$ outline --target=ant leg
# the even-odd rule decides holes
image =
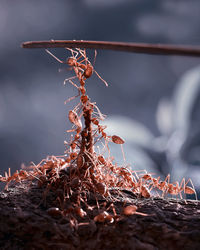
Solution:
[[[169,188],[168,187],[170,179],[170,174],[168,174],[164,181],[165,184],[167,180],[167,188],[165,188],[161,191],[163,191],[162,195],[163,199],[168,192]]]
[[[95,142],[94,140],[93,146],[94,145],[104,137],[100,137],[102,138],[97,138]],[[93,134],[94,138],[95,137],[98,131],[96,129],[95,132]],[[99,154],[100,154],[100,153],[99,152]]]
[[[65,63],[65,62],[56,57],[56,56],[47,49],[44,50],[49,54],[60,63]]]
[[[170,175],[169,173],[165,179],[165,183],[168,179],[168,185],[170,180]]]
[[[79,56],[79,52],[78,48],[73,49],[71,48],[65,48],[65,49],[70,51],[72,55],[73,58],[76,59],[77,59],[78,54]],[[74,54],[75,54],[75,55],[74,56]]]
[[[106,116],[106,115],[104,115],[101,113],[102,116],[101,116],[101,118],[100,118],[99,113],[95,111],[93,111],[93,117],[100,120],[104,120]],[[103,118],[102,118],[103,117]]]
[[[11,169],[9,167],[8,172],[8,176],[11,177]]]
[[[107,87],[108,87],[108,83],[94,70],[95,73],[102,82],[103,80],[103,82],[106,86]]]
[[[91,64],[90,61],[89,61],[87,56],[86,55],[86,50],[85,49],[81,50],[82,49],[78,48],[77,49],[81,55],[79,58],[83,57],[84,59],[78,63],[83,63],[81,62],[86,61],[86,65],[87,63],[87,62]],[[77,60],[78,60],[78,59],[77,58]]]
[[[138,171],[133,171],[137,179],[139,180],[141,177],[138,176],[137,172],[145,172],[143,173],[147,174],[147,171],[145,170],[136,170]],[[141,174],[139,175],[143,175],[145,174]]]
[[[80,96],[80,90],[78,86],[72,81],[69,79],[67,79],[72,85],[78,89],[78,95],[68,98],[64,103],[65,104],[76,98]],[[65,81],[64,82],[65,84]]]
[[[64,85],[65,85],[67,81],[71,81],[73,79],[77,78],[77,76],[73,76],[73,77],[68,78],[64,80]],[[78,88],[77,84],[75,87]],[[74,85],[73,84],[73,86],[74,86]]]
[[[97,54],[97,50],[95,49],[93,62],[93,65],[95,65],[96,61]]]
[[[80,91],[79,94],[75,96],[68,98],[65,102],[64,100],[64,104],[66,104],[71,101],[80,96]]]
[[[124,165],[126,162],[125,154],[123,149],[123,145],[121,143],[120,147],[121,145],[122,157],[123,155]]]
[[[183,200],[182,192],[181,194],[182,191],[179,185],[180,190],[179,188],[178,192],[181,200],[182,198]]]
[[[83,60],[79,61],[80,64],[85,61],[87,62],[88,60],[88,58],[84,58]],[[87,65],[87,64],[86,63],[86,65]]]
[[[85,61],[92,65],[87,56],[86,57],[86,53],[85,49],[83,50],[77,48],[77,49],[84,59],[83,61]],[[80,61],[80,63],[81,63],[81,62]]]
[[[194,193],[195,195],[195,199],[198,200],[196,191],[193,184],[192,180],[189,178],[187,182],[185,184],[184,190],[186,193],[186,188],[188,192],[189,190],[188,194],[190,194]],[[191,183],[192,188],[191,188],[188,186],[187,185],[190,181],[190,185]]]
[[[66,48],[66,49],[71,51],[72,55],[73,58],[76,59],[77,63],[79,59],[80,60],[83,56],[84,59],[80,62],[79,63],[83,62],[83,61],[87,60],[84,55],[80,52],[81,50],[77,48],[76,47],[77,51],[73,50],[69,48]],[[76,57],[80,54],[81,54],[78,58]],[[75,57],[74,54],[74,53],[76,53]]]
[[[185,188],[185,178],[183,178],[180,184],[179,186],[178,184],[179,194],[181,199],[182,199],[182,195],[181,192],[184,191]],[[184,192],[184,200],[186,200],[186,193]]]
[[[148,184],[149,193],[150,192],[151,192],[154,187],[153,183],[152,183]],[[151,187],[150,188],[150,186],[151,186]]]
[[[152,182],[149,183],[149,187],[151,184],[151,188],[149,190],[150,192],[153,188],[157,188],[158,190],[159,179],[160,181],[160,176],[156,179],[157,178],[153,178],[151,177],[150,181]],[[154,174],[155,173],[151,173],[150,175]],[[158,194],[158,193],[156,190],[157,194]],[[146,181],[148,181],[147,179]],[[160,198],[160,195],[159,196]]]
[[[79,113],[81,109],[80,106],[80,101],[75,107],[73,110],[75,112]],[[81,113],[81,115],[80,118],[82,115]]]
[[[82,49],[78,48],[77,49],[81,55],[85,58],[87,58],[86,53],[86,49]]]
[[[69,80],[67,79],[71,84],[79,90],[79,88],[70,78]]]
[[[76,131],[76,127],[75,129],[67,130],[65,131],[68,133],[75,132]]]
[[[79,53],[79,52],[76,51],[70,48],[65,48],[65,49],[70,51],[72,55],[73,58],[76,59]],[[73,55],[76,54],[75,56]]]
[[[98,118],[103,121],[106,117],[106,115],[102,114],[100,110],[97,106],[97,105],[94,104],[96,103],[92,103],[96,109],[97,111],[97,113],[99,117]],[[96,113],[95,111],[94,113]]]

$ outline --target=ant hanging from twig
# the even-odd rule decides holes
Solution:
[[[68,64],[71,68],[72,66],[76,74],[76,76],[68,78],[63,82],[65,83],[75,78],[77,78],[80,80],[80,84],[81,83],[83,79],[81,78],[84,77],[86,81],[86,79],[91,77],[94,71],[96,75],[97,75],[99,79],[103,81],[106,86],[108,86],[107,82],[103,79],[101,77],[94,69],[91,63],[87,58],[85,49],[83,50],[77,48],[76,51],[69,48],[65,48],[70,51],[71,51],[72,55],[72,56],[67,59],[66,61],[62,61],[51,52],[49,50],[45,49],[48,54],[49,54],[59,62],[63,64]],[[95,51],[95,56],[94,63],[95,61],[97,52]],[[80,55],[77,59],[77,57],[80,52]],[[86,63],[83,63],[84,62]]]

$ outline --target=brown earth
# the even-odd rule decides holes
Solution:
[[[131,192],[124,191],[129,201],[126,205],[131,203],[138,207],[137,212],[145,213],[147,216],[136,214],[129,216],[122,215],[124,201],[114,203],[118,216],[113,223],[106,222],[102,223],[94,222],[93,218],[98,214],[94,197],[92,195],[89,202],[93,209],[89,215],[83,218],[76,216],[73,217],[65,216],[61,213],[52,214],[48,213],[48,208],[56,206],[55,201],[55,194],[50,191],[46,198],[46,205],[44,205],[44,201],[41,203],[43,196],[43,190],[34,183],[30,185],[24,183],[9,187],[9,189],[0,193],[0,249],[59,249],[57,250],[66,249],[110,249],[146,249],[150,250],[157,249],[188,249],[192,250],[196,249],[200,249],[200,202],[188,200],[188,201],[171,199],[152,198],[148,199],[142,198],[136,198]],[[106,201],[102,199],[98,201],[100,205]]]

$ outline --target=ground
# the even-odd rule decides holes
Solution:
[[[87,218],[82,218],[78,216],[72,217],[66,216],[60,212],[54,213],[47,209],[55,206],[55,194],[50,191],[44,200],[43,190],[34,182],[30,184],[22,183],[9,187],[8,190],[0,193],[0,249],[93,249],[164,249],[200,249],[200,202],[171,199],[153,198],[137,198],[129,191],[123,190],[129,200],[126,205],[135,204],[138,208],[137,212],[147,214],[147,216],[136,214],[126,216],[121,213],[124,205],[124,201],[113,203],[118,215],[117,219],[112,223],[106,220],[102,223],[96,222],[92,219],[99,213],[95,205],[97,203],[92,195],[89,202],[93,209]],[[99,202],[101,204],[105,202],[102,198]]]

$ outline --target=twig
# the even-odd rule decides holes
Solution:
[[[66,48],[64,47],[72,48],[76,48],[103,49],[110,50],[123,51],[137,53],[165,55],[170,55],[189,56],[200,57],[200,46],[195,46],[171,45],[159,44],[137,43],[116,42],[100,41],[87,41],[79,40],[81,41],[71,40],[51,40],[49,41],[31,41],[22,43],[22,48]]]

